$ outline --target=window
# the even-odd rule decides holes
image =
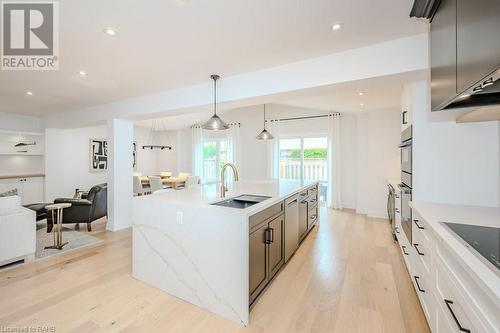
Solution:
[[[280,179],[316,180],[320,182],[320,196],[322,201],[326,200],[326,192],[328,169],[328,160],[327,137],[299,137],[293,138],[281,139],[279,143],[280,154],[279,171]]]
[[[226,139],[208,139],[203,142],[203,183],[219,181],[220,175],[220,171],[222,167],[227,161],[227,156],[228,144]]]

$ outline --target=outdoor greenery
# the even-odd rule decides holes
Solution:
[[[313,148],[309,149],[304,149],[304,158],[327,158],[327,149],[325,148]],[[301,156],[301,150],[299,149],[292,149],[289,156],[291,158],[300,158]]]
[[[216,143],[217,142],[207,142],[204,144],[203,151],[203,158],[206,159],[213,159],[215,160],[217,152]]]

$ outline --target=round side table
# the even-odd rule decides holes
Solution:
[[[57,249],[61,250],[64,245],[68,244],[68,242],[62,242],[62,232],[63,210],[64,208],[68,208],[73,205],[70,203],[59,203],[55,204],[51,204],[46,206],[47,212],[52,214],[52,224],[56,223],[54,218],[56,215],[57,219],[56,224],[54,230],[54,244],[51,246],[46,246],[45,249]]]

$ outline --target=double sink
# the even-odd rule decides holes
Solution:
[[[227,207],[242,209],[244,209],[271,198],[270,196],[264,196],[256,195],[244,194],[242,195],[217,202],[210,204],[213,205]]]

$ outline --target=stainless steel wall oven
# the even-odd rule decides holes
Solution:
[[[401,179],[402,183],[399,185],[401,192],[401,224],[404,232],[409,242],[412,243],[412,215],[409,203],[412,199],[412,127],[410,126],[402,132],[402,143],[399,145],[401,157]]]

